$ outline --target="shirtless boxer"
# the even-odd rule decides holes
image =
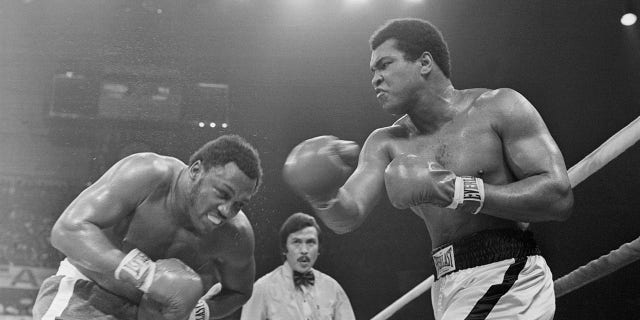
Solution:
[[[435,319],[552,319],[555,309],[552,274],[524,222],[561,221],[569,217],[573,204],[573,197],[562,155],[538,112],[522,95],[511,89],[455,89],[450,80],[450,64],[448,48],[439,30],[427,21],[416,19],[388,20],[370,38],[372,83],[382,108],[392,114],[403,116],[392,125],[375,130],[369,135],[361,151],[355,143],[330,136],[323,136],[306,140],[294,148],[287,159],[283,171],[284,180],[310,203],[318,217],[336,233],[350,232],[361,225],[386,190],[390,202],[399,209],[409,208],[425,222],[430,236],[437,279],[431,291]],[[348,163],[360,154],[353,172]]]
[[[225,135],[207,143],[192,155],[188,165],[175,158],[151,153],[138,153],[120,160],[97,181],[81,193],[66,209],[52,228],[51,243],[68,257],[61,263],[58,273],[43,282],[33,310],[34,319],[198,319],[220,318],[232,313],[251,297],[255,273],[253,229],[241,209],[257,191],[262,177],[259,155],[252,146],[239,136]],[[219,283],[207,298],[200,299],[215,283]]]

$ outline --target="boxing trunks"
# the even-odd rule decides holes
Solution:
[[[130,301],[107,291],[90,280],[65,259],[60,264],[57,274],[48,278],[43,281],[33,308],[33,320],[82,320],[86,319],[109,320],[135,320],[137,316],[137,306]]]
[[[531,232],[511,229],[483,231],[439,247],[432,251],[437,280],[433,285],[431,295],[435,320],[486,319],[552,319],[555,312],[555,298],[552,274],[538,248]]]

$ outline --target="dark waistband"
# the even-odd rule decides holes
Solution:
[[[487,230],[475,233],[432,250],[432,255],[436,272],[436,277],[439,278],[456,271],[483,265],[512,258],[518,258],[541,254],[539,248],[534,240],[532,232],[515,229],[496,229],[494,230]]]

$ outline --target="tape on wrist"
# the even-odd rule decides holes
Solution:
[[[465,211],[469,211],[473,214],[477,214],[482,208],[485,196],[483,180],[480,178],[469,176],[463,176],[461,177],[456,177],[455,182],[455,192],[451,204],[446,208],[455,209],[464,207]]]
[[[154,262],[142,252],[137,249],[133,249],[124,257],[118,266],[115,271],[115,279],[122,280],[134,284],[139,289],[144,292],[148,292],[149,288],[154,277],[156,266]]]
[[[208,320],[210,316],[209,307],[205,300],[199,300],[189,316],[188,320]]]

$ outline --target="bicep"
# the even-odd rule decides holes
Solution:
[[[503,114],[498,126],[498,131],[503,141],[505,157],[510,169],[518,180],[537,174],[553,174],[565,169],[563,159],[560,151],[539,113],[525,98],[518,94],[508,102],[512,104]]]

